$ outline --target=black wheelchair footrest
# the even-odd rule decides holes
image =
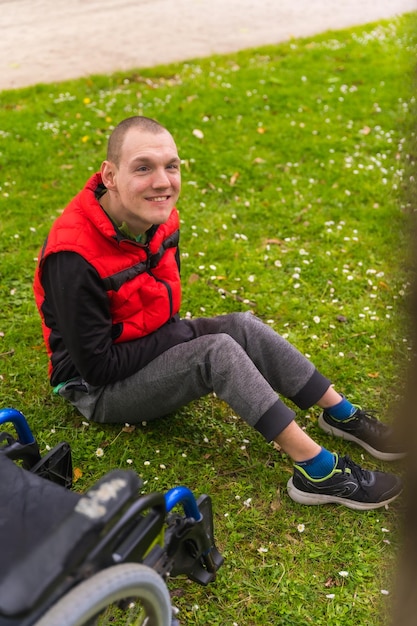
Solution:
[[[217,571],[223,563],[224,559],[217,549],[214,539],[213,516],[211,498],[207,495],[201,495],[197,501],[198,508],[202,518],[198,521],[172,516],[165,538],[168,554],[171,558],[170,576],[174,577],[184,573],[189,579],[202,585],[206,585],[215,580]]]

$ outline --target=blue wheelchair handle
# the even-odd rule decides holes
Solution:
[[[195,497],[192,491],[186,487],[182,486],[173,488],[164,494],[166,510],[169,512],[178,504],[182,504],[186,516],[194,518],[198,523],[203,517],[199,509]]]
[[[6,408],[4,409],[0,409],[0,425],[10,422],[12,423],[15,429],[21,444],[30,444],[35,443],[35,439],[24,415],[20,412],[14,409],[10,408]]]

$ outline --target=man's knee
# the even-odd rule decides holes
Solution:
[[[238,344],[232,336],[225,332],[221,332],[208,336],[211,347],[217,350],[233,350]]]
[[[216,362],[216,367],[228,368],[244,357],[244,351],[240,344],[230,335],[225,332],[220,332],[215,334],[205,337],[206,341],[207,352],[210,354],[209,359],[211,363]]]

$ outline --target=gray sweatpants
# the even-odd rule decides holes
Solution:
[[[197,338],[171,348],[156,358],[138,372],[123,380],[101,387],[86,386],[87,392],[62,387],[60,394],[74,404],[83,415],[93,421],[111,423],[134,423],[151,420],[173,412],[188,403],[212,392],[229,404],[233,411],[254,427],[269,441],[276,437],[294,418],[294,412],[279,399],[278,394],[290,399],[300,408],[307,409],[318,401],[330,385],[330,381],[319,373],[311,362],[307,359],[287,341],[251,313],[234,313],[210,318],[200,318],[190,321],[195,330]]]

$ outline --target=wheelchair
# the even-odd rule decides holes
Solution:
[[[175,626],[179,624],[166,583],[169,577],[183,575],[204,586],[215,580],[217,571],[224,561],[214,542],[212,503],[209,496],[203,494],[197,499],[188,487],[178,486],[166,492],[140,495],[141,479],[132,470],[116,470],[109,472],[83,494],[72,491],[72,463],[70,446],[63,441],[42,457],[25,415],[15,409],[0,409],[0,425],[12,425],[0,434],[0,626],[67,626],[98,625]]]

